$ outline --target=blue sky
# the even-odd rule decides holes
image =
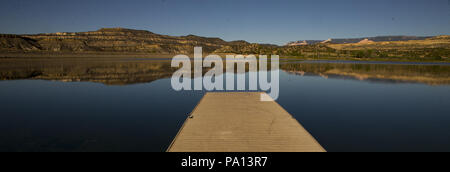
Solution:
[[[0,33],[26,34],[33,33],[64,32],[75,32],[96,30],[103,27],[121,27],[148,30],[156,33],[177,36],[191,34],[212,37],[219,37],[225,40],[246,40],[250,42],[282,44],[293,40],[360,37],[386,35],[416,35],[421,36],[450,34],[450,0],[306,0],[164,0],[0,0]]]

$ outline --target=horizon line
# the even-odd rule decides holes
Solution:
[[[270,43],[252,42],[245,40],[241,39],[235,40],[226,40],[220,37],[208,36],[204,36],[191,34],[183,35],[173,35],[156,33],[146,29],[129,28],[125,27],[102,27],[100,28],[95,30],[81,31],[66,31],[52,32],[30,33],[0,33],[0,34],[7,35],[17,35],[21,36],[32,35],[46,34],[67,33],[77,33],[92,32],[99,31],[103,29],[121,29],[125,30],[142,31],[150,32],[151,33],[166,36],[179,37],[194,36],[206,38],[213,38],[220,39],[227,42],[240,41],[244,41],[249,43],[264,44],[269,44],[276,45],[278,44]],[[355,37],[345,37],[327,38],[330,39],[363,39],[381,37],[432,37],[445,36],[450,35],[450,34],[439,34],[437,35],[379,35],[375,36]],[[292,42],[303,41],[324,41],[328,39],[299,39],[295,40],[289,41],[284,44],[287,44]]]

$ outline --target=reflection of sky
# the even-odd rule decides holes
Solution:
[[[0,106],[2,110],[0,117],[0,149],[30,149],[79,150],[116,150],[131,151],[136,150],[165,151],[189,112],[193,109],[203,95],[203,91],[187,91],[175,92],[170,87],[170,79],[162,79],[151,83],[122,86],[110,86],[94,83],[71,83],[31,80],[0,82]],[[319,77],[291,75],[281,71],[280,76],[280,97],[277,101],[300,122],[328,151],[449,151],[450,138],[449,111],[447,106],[450,101],[450,86],[429,86],[421,84],[394,84],[362,82],[354,80],[326,79]]]

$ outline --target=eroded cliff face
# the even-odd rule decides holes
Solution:
[[[213,52],[218,49],[228,46],[246,44],[250,44],[242,41],[236,42],[227,42],[218,38],[209,38],[192,35],[176,37],[176,36],[159,35],[148,31],[119,28],[106,28],[95,31],[87,32],[69,33],[65,32],[61,33],[55,33],[31,35],[0,35],[0,50],[5,51],[35,51],[58,52],[138,52],[164,54],[188,54],[193,53],[193,46],[202,46],[204,52]]]
[[[450,37],[445,35],[419,40],[379,42],[371,42],[351,44],[337,44],[328,42],[318,43],[313,45],[291,46],[281,46],[266,44],[252,44],[245,41],[234,41],[228,42],[218,38],[209,38],[192,35],[184,36],[170,36],[157,34],[143,30],[136,30],[120,28],[105,28],[96,31],[71,33],[56,33],[29,35],[0,35],[0,57],[9,57],[15,54],[25,55],[36,54],[52,55],[71,54],[148,54],[152,55],[193,54],[194,47],[198,46],[202,47],[205,54],[211,53],[218,54],[222,53],[227,54],[263,54],[267,55],[274,54],[287,57],[314,58],[326,57],[329,58],[382,58],[387,59],[391,58],[411,60],[421,60],[448,61],[450,56]]]
[[[41,48],[39,44],[35,40],[24,37],[17,35],[5,35],[7,34],[1,35],[0,33],[0,51],[3,50],[18,51],[22,50],[23,51],[30,51],[35,50],[33,51],[41,50]]]

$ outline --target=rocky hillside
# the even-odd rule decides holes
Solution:
[[[192,54],[195,46],[202,46],[204,53],[224,53],[247,54],[276,54],[282,56],[287,56],[305,58],[387,58],[411,59],[416,60],[448,60],[450,56],[450,36],[442,36],[426,38],[424,37],[373,37],[369,39],[342,39],[343,42],[350,41],[350,42],[357,41],[356,43],[338,43],[332,39],[314,44],[307,44],[299,46],[281,46],[266,44],[254,44],[243,41],[234,41],[228,42],[218,38],[211,38],[192,35],[184,36],[171,36],[156,34],[148,31],[119,28],[106,28],[95,31],[71,33],[56,33],[29,35],[0,35],[0,53],[1,57],[16,57],[9,54],[19,54],[19,56],[38,54],[51,55],[71,54],[75,53],[80,54],[109,54],[113,53],[122,54],[134,53],[139,54]]]
[[[38,42],[37,41],[32,39],[16,35],[0,35],[0,50],[10,50],[17,51],[21,50],[25,51],[40,50],[41,48]]]
[[[250,45],[248,42],[240,41],[227,42],[218,38],[209,38],[192,35],[184,36],[169,36],[157,34],[148,31],[119,28],[106,28],[95,31],[72,33],[55,33],[31,35],[0,35],[0,51],[22,51],[67,52],[138,52],[164,54],[193,53],[193,46],[202,46],[205,52],[211,52],[228,46],[233,47],[233,46]]]
[[[379,50],[384,49],[393,49],[407,51],[411,51],[417,49],[450,49],[450,36],[442,35],[444,36],[438,36],[429,38],[422,40],[397,41],[387,41],[379,42],[366,39],[358,43],[350,44],[332,44],[328,45],[328,46],[338,50],[348,50],[371,49],[375,49]]]

